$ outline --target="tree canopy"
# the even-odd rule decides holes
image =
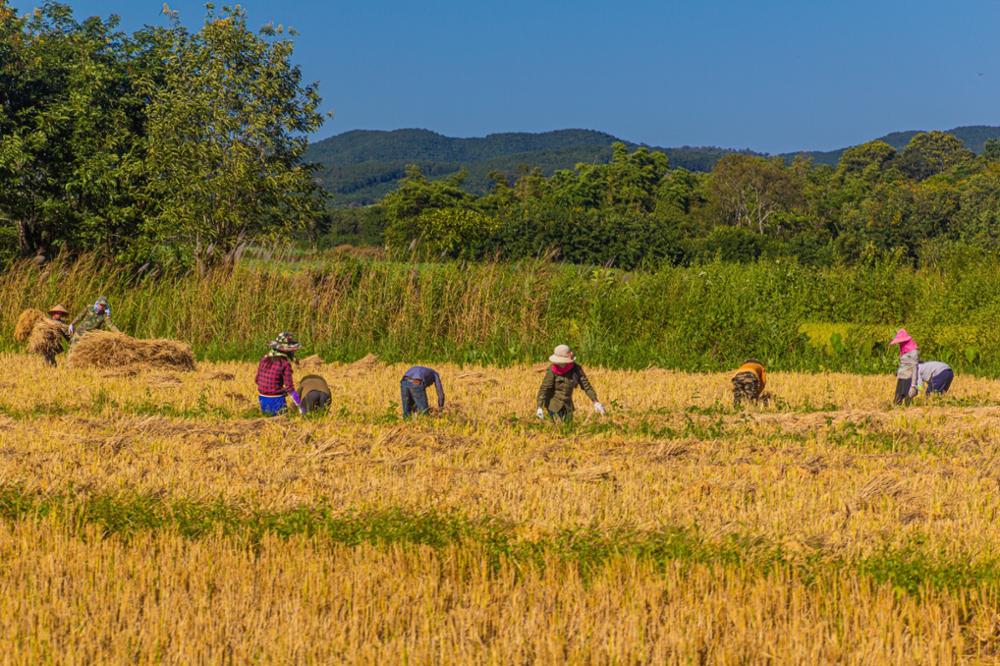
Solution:
[[[175,18],[169,28],[145,28],[129,35],[119,30],[117,17],[76,20],[69,6],[49,1],[27,16],[19,16],[6,0],[0,0],[0,251],[5,256],[50,257],[59,252],[95,252],[121,262],[155,262],[205,267],[232,259],[248,243],[286,239],[319,218],[323,197],[301,157],[307,146],[306,136],[321,124],[316,86],[302,84],[300,70],[292,63],[293,41],[272,26],[253,32],[241,7],[208,8],[200,30],[189,32]]]

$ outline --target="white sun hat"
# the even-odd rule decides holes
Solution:
[[[555,364],[566,364],[573,363],[575,359],[573,353],[568,345],[563,344],[556,347],[553,354],[549,357],[549,361]]]

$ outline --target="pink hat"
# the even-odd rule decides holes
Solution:
[[[912,338],[905,329],[899,329],[895,336],[889,344],[891,345],[902,344],[912,340]]]

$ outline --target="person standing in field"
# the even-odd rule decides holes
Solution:
[[[422,366],[413,366],[406,371],[400,382],[402,409],[403,418],[416,414],[428,414],[429,406],[426,390],[429,385],[433,384],[437,395],[438,410],[443,409],[445,402],[445,396],[440,376],[438,372],[430,368]]]
[[[766,384],[766,371],[763,365],[755,358],[749,358],[739,367],[732,379],[734,407],[739,408],[745,401],[755,403],[763,399],[767,403],[767,397],[764,391]]]
[[[576,363],[574,354],[568,345],[557,345],[549,360],[553,364],[547,369],[537,396],[537,417],[544,420],[547,416],[563,422],[571,422],[574,414],[574,405],[571,394],[578,385],[593,403],[594,411],[604,416],[606,412],[582,367]]]
[[[51,307],[47,313],[50,320],[56,324],[55,328],[65,341],[69,341],[71,337],[69,326],[64,321],[69,313],[66,308],[59,304]],[[56,356],[61,350],[61,340],[58,347],[52,346],[46,349],[44,355],[45,362],[52,367],[56,366]]]
[[[75,344],[87,333],[94,330],[105,330],[120,333],[119,329],[113,323],[111,317],[111,311],[108,301],[104,296],[100,296],[92,306],[84,310],[69,326],[68,331],[71,336],[71,345]]]
[[[294,353],[302,347],[290,333],[282,332],[268,345],[270,349],[260,361],[255,379],[258,391],[261,412],[266,416],[274,416],[286,412],[286,396],[290,396],[295,405],[302,411],[301,400],[294,387],[291,363],[294,358]]]
[[[894,338],[890,341],[890,345],[899,345],[899,362],[896,375],[897,380],[894,398],[894,405],[910,404],[917,391],[919,380],[919,352],[917,344],[905,329],[899,329]]]
[[[952,368],[943,362],[937,361],[927,361],[918,363],[918,390],[925,390],[925,394],[929,396],[935,394],[942,395],[948,392],[955,376]]]

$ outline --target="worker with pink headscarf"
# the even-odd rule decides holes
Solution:
[[[889,345],[899,345],[899,363],[896,376],[897,380],[894,399],[894,404],[909,404],[916,395],[919,382],[919,352],[917,344],[905,329],[899,329]]]

